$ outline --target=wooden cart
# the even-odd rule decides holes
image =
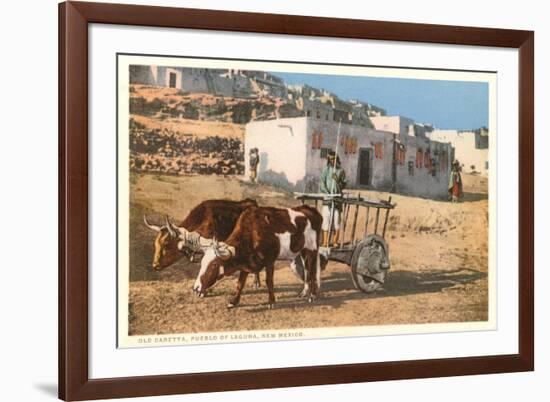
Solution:
[[[397,205],[391,203],[391,196],[388,200],[375,201],[362,197],[361,194],[355,195],[347,193],[340,196],[329,196],[325,194],[317,194],[297,193],[295,197],[305,203],[314,204],[317,209],[326,200],[332,202],[336,200],[342,204],[339,244],[328,247],[321,247],[320,251],[327,259],[344,263],[350,266],[353,284],[357,289],[367,293],[373,292],[380,288],[386,280],[390,267],[389,248],[385,238],[390,212]],[[364,207],[366,218],[363,227],[357,227],[359,212]]]

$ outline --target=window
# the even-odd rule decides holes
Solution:
[[[406,147],[402,144],[396,144],[395,153],[394,157],[396,162],[397,162],[401,165],[405,165],[406,153]]]
[[[312,149],[315,150],[321,149],[321,147],[323,143],[323,133],[319,131],[314,131],[312,134]]]
[[[383,159],[383,143],[379,142],[374,144],[374,148],[375,158],[378,159]]]
[[[315,132],[313,132],[312,135],[312,149],[314,150],[318,149],[318,134]]]
[[[320,156],[322,159],[326,159],[328,155],[331,150],[331,148],[321,148],[320,151]]]
[[[489,162],[487,161],[485,161],[485,169],[488,170],[489,168]]]
[[[321,118],[321,115],[319,110],[317,110],[316,114],[316,118],[319,119]]]
[[[420,147],[418,150],[417,148],[416,159],[416,168],[421,168],[423,167],[424,155],[423,151]]]
[[[413,161],[409,161],[408,164],[408,172],[410,176],[414,176],[414,165]]]
[[[169,87],[171,88],[175,88],[176,86],[176,73],[170,72],[169,75]]]
[[[309,110],[306,111],[306,116],[309,117],[311,116],[311,111]]]
[[[430,150],[428,148],[424,153],[424,166],[428,169],[430,170],[432,166],[432,162]]]

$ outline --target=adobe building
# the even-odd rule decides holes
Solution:
[[[484,176],[488,176],[489,164],[489,137],[487,128],[481,128],[477,130],[467,130],[463,131],[453,130],[435,130],[429,134],[430,138],[437,141],[450,143],[455,148],[455,157],[460,163],[464,172],[469,173],[476,173]]]
[[[268,95],[282,97],[287,96],[287,90],[283,81],[279,78],[265,72],[230,69],[193,68],[183,67],[173,67],[149,65],[130,65],[130,84],[138,84],[172,88],[176,88],[188,93],[207,93],[220,96],[247,98],[254,98]]]
[[[389,191],[436,199],[446,198],[453,151],[451,144],[431,140],[425,136],[416,136],[413,129],[410,133],[393,133],[389,131],[378,130],[371,125],[341,124],[340,131],[340,142],[336,148],[338,128],[339,123],[320,114],[320,119],[313,112],[310,116],[251,122],[246,125],[245,138],[245,176],[249,175],[249,150],[258,147],[260,158],[258,169],[258,180],[301,192],[318,192],[320,174],[325,165],[328,152],[336,149],[341,160],[341,166],[345,171],[349,188]]]

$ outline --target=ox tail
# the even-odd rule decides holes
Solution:
[[[317,252],[316,257],[316,278],[317,290],[320,291],[321,289],[321,256],[319,252]]]
[[[320,252],[320,246],[322,231],[317,228],[316,230],[317,234],[316,255],[316,282],[318,291],[322,290],[321,289],[321,272],[324,267],[321,263],[322,254]],[[318,211],[316,210],[317,214],[319,215]],[[322,218],[321,221],[322,223]]]
[[[290,262],[290,268],[294,275],[303,282],[307,282],[307,273],[304,257],[300,255],[298,255],[295,259]]]

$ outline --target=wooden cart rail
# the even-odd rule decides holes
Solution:
[[[310,193],[295,193],[295,197],[303,203],[307,201],[315,201],[315,207],[318,208],[318,202],[333,199],[343,204],[342,231],[339,245],[332,248],[340,250],[354,248],[358,241],[357,236],[357,219],[360,206],[366,208],[366,221],[363,235],[363,239],[367,239],[369,221],[371,208],[376,208],[374,228],[374,234],[377,235],[378,231],[381,209],[386,211],[381,235],[384,239],[390,212],[397,205],[391,203],[391,196],[387,200],[373,201],[361,196],[361,194],[353,195],[346,193],[342,195],[338,194]],[[345,238],[348,227],[348,223],[352,207],[354,207],[353,216],[351,220],[352,227],[351,232],[351,242],[345,242]],[[329,230],[329,240],[332,229],[331,227]]]
[[[363,206],[366,207],[371,207],[383,209],[391,209],[395,208],[396,204],[391,204],[391,197],[387,200],[374,201],[363,197],[360,195],[356,196],[352,196],[348,194],[338,195],[339,194],[331,195],[333,194],[311,193],[295,193],[295,198],[303,201],[307,200],[318,201],[322,201],[333,198],[339,200],[339,202],[346,204]]]

